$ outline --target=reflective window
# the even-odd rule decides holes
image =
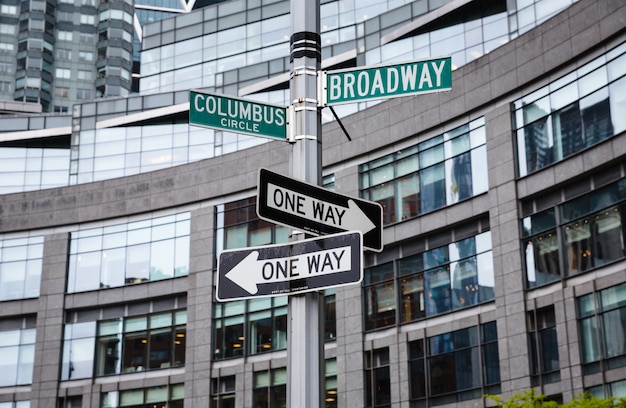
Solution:
[[[579,197],[522,219],[522,232],[527,284],[529,289],[558,280],[565,276],[573,276],[624,258],[626,254],[625,238],[626,230],[623,224],[623,217],[626,212],[626,178]]]
[[[255,372],[253,379],[253,406],[258,407],[287,407],[287,395],[286,389],[287,375],[286,368],[276,368],[270,370]]]
[[[44,240],[43,236],[25,238],[0,240],[0,301],[27,298],[34,298],[39,296],[42,267],[43,249],[43,244]]]
[[[559,360],[558,344],[554,306],[551,306],[543,309],[532,311],[528,314],[529,346],[530,346],[531,380],[534,386],[560,381]]]
[[[69,180],[70,154],[69,149],[50,149],[36,148],[2,147],[0,151],[0,177],[2,181],[0,188],[0,194],[4,194],[48,188],[66,186]]]
[[[626,42],[568,75],[514,102],[514,116],[517,135],[519,176],[524,176],[568,157],[626,130],[626,96]]]
[[[378,202],[383,206],[383,220],[386,225],[409,219],[467,199],[487,191],[488,185],[484,176],[487,172],[484,118],[480,118],[467,124],[418,144],[359,166],[360,178],[360,194],[362,198]]]
[[[30,401],[28,400],[20,400],[22,401],[6,402],[0,402],[0,408],[30,408]]]
[[[490,232],[485,232],[478,235],[420,253],[380,265],[368,268],[364,272],[363,286],[364,291],[365,329],[372,330],[397,324],[397,319],[402,324],[491,301],[494,297],[494,276]]]
[[[390,367],[389,348],[381,348],[375,350],[365,351],[365,407],[391,407],[391,388]]]
[[[211,381],[211,407],[216,408],[235,408],[235,394],[236,376],[224,376],[226,377],[213,378]]]
[[[214,304],[214,359],[222,359],[285,349],[287,345],[287,297],[278,297],[220,303]]]
[[[621,284],[617,286],[607,288],[600,291],[588,294],[577,298],[577,313],[580,336],[583,368],[583,373],[587,374],[609,370],[613,368],[626,366],[626,318],[626,284]]]
[[[112,287],[178,277],[187,275],[189,268],[190,213],[181,213],[174,215],[103,227],[86,229],[71,233],[70,244],[70,256],[68,270],[68,293]]]
[[[187,312],[183,309],[146,315],[123,316],[96,321],[91,317],[82,322],[65,323],[61,374],[61,380],[70,380],[144,371],[185,366],[185,356]],[[167,299],[168,303],[174,305],[174,299]],[[78,320],[82,320],[78,315]]]
[[[168,385],[156,386],[147,388],[105,392],[101,394],[100,408],[151,408],[156,407],[183,408],[184,404],[184,384],[170,384]]]
[[[485,394],[500,394],[500,375],[497,338],[497,330],[495,321],[431,337],[424,340],[420,339],[409,342],[409,369],[412,376],[410,384],[410,401],[428,406],[435,406],[454,403],[479,398]]]
[[[0,387],[12,386],[27,385],[32,383],[35,349],[36,330],[35,326],[36,322],[36,317],[27,317],[29,318],[7,319],[0,321],[2,329],[0,329],[0,371],[2,374],[0,377]]]
[[[609,398],[613,397],[618,398],[626,398],[626,380],[617,381],[603,385],[596,386],[587,388],[586,391],[598,398]]]
[[[517,22],[517,33],[520,35],[536,26],[578,0],[516,0],[516,4],[512,13],[512,18],[516,18]]]

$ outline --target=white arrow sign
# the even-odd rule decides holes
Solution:
[[[377,227],[353,200],[349,199],[347,203],[348,208],[319,200],[268,182],[268,207],[291,214],[293,211],[307,219],[327,225],[345,230],[359,230],[364,234]]]
[[[220,301],[224,301],[254,297],[286,295],[357,283],[362,280],[362,235],[360,231],[351,231],[317,238],[307,239],[285,244],[226,250],[219,254],[216,297]]]
[[[257,205],[257,213],[259,218],[298,229],[314,235],[322,235],[350,231],[361,231],[363,235],[363,246],[368,249],[379,252],[383,249],[382,230],[382,206],[378,203],[345,195],[277,173],[261,168],[259,174]]]
[[[249,293],[255,295],[258,291],[258,285],[265,283],[278,283],[315,276],[349,271],[351,267],[350,245],[338,248],[309,253],[298,256],[258,260],[259,252],[254,250],[224,276],[229,279]]]

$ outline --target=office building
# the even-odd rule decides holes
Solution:
[[[626,5],[621,1],[321,1],[322,68],[327,69],[379,65],[451,54],[453,66],[451,91],[337,106],[340,123],[323,107],[322,166],[324,188],[382,204],[384,250],[364,252],[363,282],[324,290],[324,398],[326,407],[450,407],[489,406],[483,394],[507,396],[532,388],[556,401],[568,401],[585,390],[599,396],[626,396],[626,221]],[[2,101],[0,130],[0,408],[53,407],[285,407],[287,380],[287,296],[220,302],[215,299],[218,256],[221,250],[288,242],[291,229],[258,218],[256,207],[259,168],[288,175],[292,144],[189,125],[189,89],[195,89],[286,106],[289,99],[289,1],[231,0],[198,8],[142,26],[141,71],[137,92],[101,77],[104,88],[121,90],[118,96],[96,93],[54,115],[46,98]],[[106,20],[101,15],[133,15],[134,4],[111,2],[98,4],[98,28],[125,33],[129,23]],[[102,67],[123,67],[125,59],[108,58]],[[58,86],[56,72],[35,71]],[[30,23],[42,13],[30,2]],[[6,18],[0,19],[0,40],[9,28]],[[96,44],[110,50],[114,39],[104,38]],[[119,48],[133,53],[132,37]],[[2,3],[2,15],[16,12]],[[28,31],[28,44],[40,38]]]

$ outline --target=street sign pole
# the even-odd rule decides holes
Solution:
[[[317,76],[321,66],[320,11],[320,0],[291,0],[290,5],[291,25],[292,29],[290,58],[291,62],[290,97],[294,113],[294,124],[290,123],[292,139],[292,152],[290,156],[290,176],[319,186],[321,179],[321,114],[318,101],[318,81]],[[287,406],[303,408],[321,408],[324,400],[322,394],[324,381],[323,322],[323,295],[319,292],[308,292],[301,295],[290,296],[288,302],[288,323]],[[305,239],[304,234],[294,232],[293,240]]]

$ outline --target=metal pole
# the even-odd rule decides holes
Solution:
[[[290,171],[292,177],[314,184],[321,185],[321,114],[318,106],[317,77],[321,65],[320,14],[320,0],[291,0],[291,25],[292,29],[290,58],[291,62],[290,96],[294,123],[290,123],[292,134],[292,150],[290,158]],[[323,351],[324,323],[322,303],[324,297],[320,292],[310,292],[303,295],[290,296],[288,306],[288,333],[287,406],[291,408],[321,408],[324,400],[322,394],[324,387],[324,355]],[[304,239],[304,234],[294,233],[292,240]]]

